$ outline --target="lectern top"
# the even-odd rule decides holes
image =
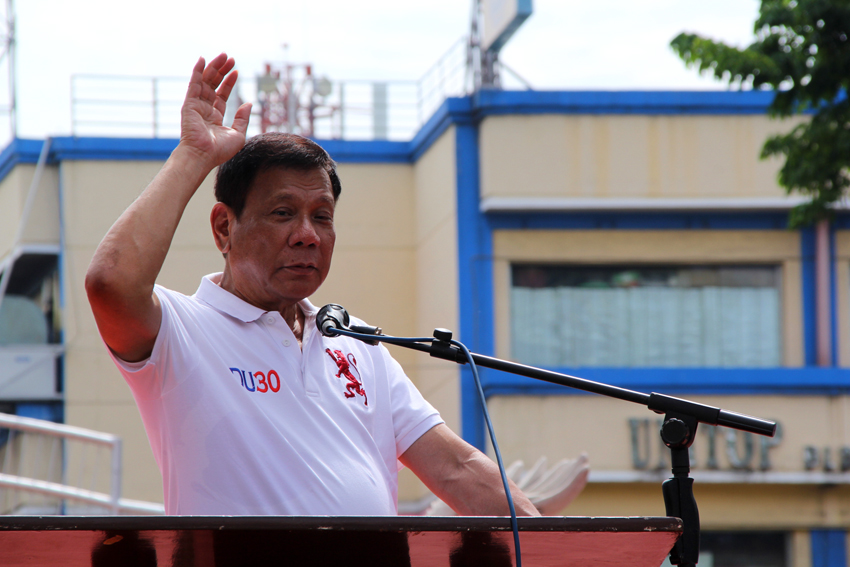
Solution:
[[[513,545],[509,517],[250,517],[246,516],[82,517],[56,516],[32,517],[0,517],[0,564],[5,566],[36,567],[62,565],[68,567],[128,566],[133,567],[232,567],[273,565],[346,566],[461,567],[486,565],[507,567],[513,565]],[[524,566],[625,565],[632,567],[659,567],[683,529],[679,518],[519,517]]]

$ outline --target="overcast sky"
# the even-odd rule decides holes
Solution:
[[[211,57],[223,50],[235,57],[242,77],[252,78],[263,70],[263,62],[281,62],[284,57],[283,43],[289,44],[288,58],[292,61],[312,63],[317,72],[334,80],[368,79],[385,80],[416,80],[468,30],[471,0],[430,0],[417,2],[392,0],[253,0],[229,1],[147,0],[141,4],[106,0],[15,0],[17,44],[18,137],[38,138],[70,134],[70,82],[72,74],[102,74],[186,77],[198,56]],[[587,89],[716,89],[725,87],[684,67],[668,48],[670,40],[681,31],[695,31],[742,46],[752,40],[752,25],[758,10],[758,0],[583,0],[533,0],[534,12],[502,52],[502,60],[538,89]],[[243,82],[242,93],[247,100],[254,96],[253,80]]]

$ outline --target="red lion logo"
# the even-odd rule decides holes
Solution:
[[[336,364],[339,370],[336,375],[337,379],[343,376],[348,380],[346,387],[346,391],[344,394],[346,398],[354,398],[356,394],[364,397],[364,405],[368,406],[368,399],[360,381],[351,373],[351,367],[359,374],[355,357],[350,353],[346,356],[339,350],[332,351],[328,348],[325,349],[328,354]]]

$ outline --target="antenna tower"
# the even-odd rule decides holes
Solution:
[[[259,102],[260,132],[279,131],[299,134],[306,137],[313,137],[316,118],[333,115],[338,108],[325,103],[326,97],[331,93],[332,85],[328,78],[315,76],[311,64],[297,64],[286,61],[278,66],[266,62],[264,74],[257,78],[257,97]]]
[[[8,104],[0,104],[0,113],[8,116],[11,137],[14,139],[17,135],[17,119],[15,53],[15,16],[13,0],[6,0],[5,5],[6,9],[2,21],[2,29],[0,29],[0,67],[5,63],[8,73]]]

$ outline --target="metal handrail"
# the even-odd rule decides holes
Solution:
[[[59,483],[0,472],[0,487],[25,491],[30,493],[72,500],[109,508],[113,514],[131,513],[150,514],[164,514],[164,507],[160,504],[121,498],[121,478],[122,442],[119,436],[70,425],[54,423],[48,421],[0,413],[0,427],[23,433],[30,433],[48,436],[65,441],[74,440],[109,448],[111,453],[110,469],[111,473],[110,493],[104,493]]]

